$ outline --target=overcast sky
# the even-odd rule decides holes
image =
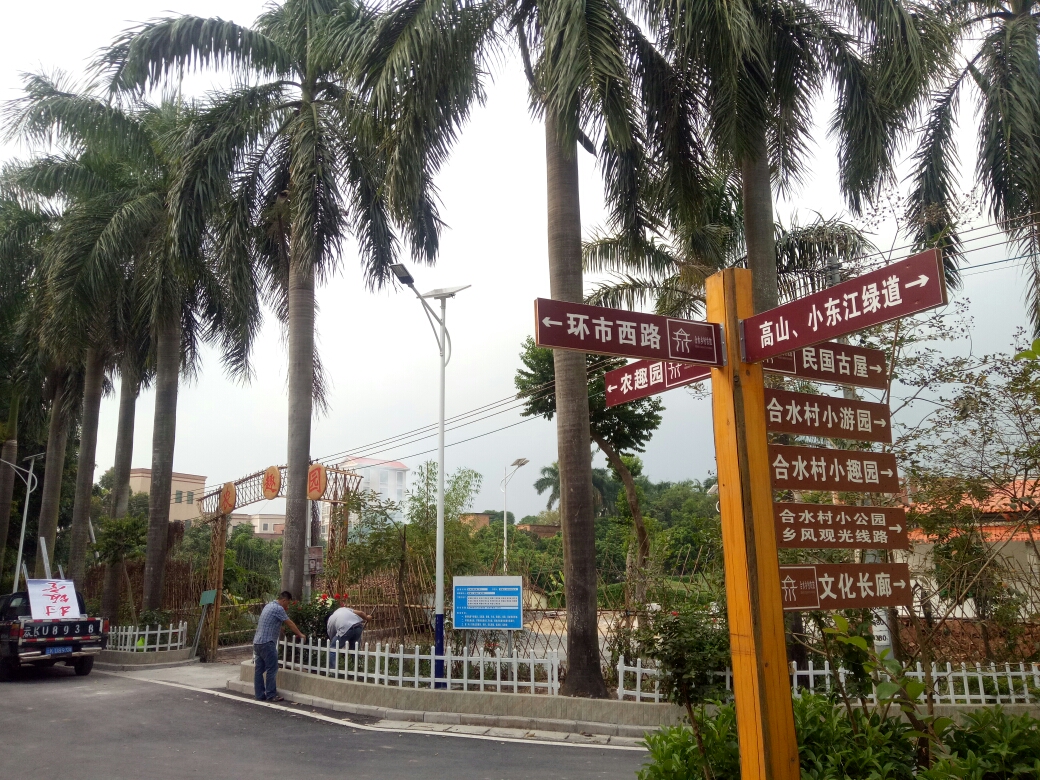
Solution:
[[[457,415],[511,396],[521,341],[533,332],[532,299],[549,295],[546,241],[544,131],[528,112],[526,85],[517,62],[506,62],[495,72],[486,106],[476,110],[439,182],[445,228],[436,268],[420,267],[406,258],[420,290],[463,284],[473,285],[449,302],[448,319],[454,351],[447,382],[447,415]],[[418,303],[409,291],[366,292],[354,247],[346,245],[339,272],[318,293],[317,340],[330,382],[330,411],[313,423],[312,454],[316,459],[340,452],[404,461],[410,468],[435,455],[435,436],[386,449],[368,445],[436,422],[438,357],[435,342]],[[216,353],[207,349],[202,370],[194,382],[181,384],[174,470],[205,475],[212,486],[286,460],[286,354],[279,325],[269,317],[254,353],[255,376],[248,385],[227,379]],[[264,5],[254,0],[51,0],[44,5],[23,2],[5,7],[4,44],[0,49],[0,100],[17,97],[21,72],[41,70],[80,73],[92,54],[130,24],[172,12],[215,15],[249,25]],[[482,474],[485,482],[474,509],[501,508],[500,482],[504,466],[521,456],[530,460],[510,484],[509,508],[519,516],[538,512],[546,503],[531,487],[540,468],[556,460],[555,424],[536,419],[497,431],[522,420],[514,410],[448,432],[447,471],[469,466]],[[710,402],[677,389],[665,395],[664,421],[644,455],[647,475],[656,480],[702,479],[714,470]],[[1025,322],[1018,263],[1001,263],[968,274],[961,295],[970,298],[976,326],[971,347],[977,352],[1008,349],[1014,330]],[[833,146],[824,133],[830,107],[820,105],[816,156],[804,186],[783,196],[776,212],[785,222],[843,215]],[[587,236],[602,224],[602,184],[592,157],[580,151],[582,221]],[[150,467],[153,394],[146,390],[138,401],[133,466]],[[113,463],[118,398],[110,395],[102,404],[97,459],[98,476]],[[973,98],[963,100],[961,146],[967,174],[973,173]],[[976,242],[966,261],[976,267],[1011,255],[993,238]],[[875,243],[887,250],[893,241],[893,222],[879,225]],[[11,159],[25,151],[10,145],[0,147],[2,159]],[[281,501],[257,505],[248,511],[282,511]],[[199,92],[218,82],[208,77],[191,82]]]

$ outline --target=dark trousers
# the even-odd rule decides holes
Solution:
[[[341,648],[345,646],[351,649],[355,648],[359,645],[362,635],[364,624],[360,623],[351,628],[344,634],[339,635],[333,640],[333,644],[337,647]]]
[[[277,643],[272,641],[253,645],[254,653],[254,692],[256,700],[261,701],[274,699],[277,694],[276,685],[276,677],[278,669],[278,662]]]

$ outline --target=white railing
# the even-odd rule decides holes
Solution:
[[[143,627],[131,626],[113,626],[110,631],[107,649],[120,651],[139,652],[152,652],[184,649],[187,645],[187,622],[183,621],[177,627],[171,623],[168,627],[156,626],[147,626]]]
[[[1040,665],[1020,663],[989,666],[945,663],[945,666],[932,664],[933,703],[958,706],[1001,704],[1040,704]],[[654,666],[644,666],[641,658],[631,667],[622,656],[618,663],[618,700],[626,700],[659,702],[667,698],[661,693],[658,671]],[[807,669],[797,669],[792,665],[790,670],[793,694],[801,689],[829,693],[835,688],[834,678],[835,672],[826,661],[822,667],[815,667],[811,661]],[[921,664],[917,663],[916,667],[905,675],[926,685],[925,673]],[[713,673],[718,678],[724,678],[726,690],[732,690],[732,670]],[[847,670],[839,667],[836,671],[839,683],[846,684]],[[872,703],[878,701],[873,691],[865,697]],[[923,692],[918,699],[923,702],[927,699]],[[626,687],[626,682],[632,682],[634,687]]]
[[[280,641],[280,668],[349,681],[405,688],[444,688],[451,690],[559,695],[559,654],[551,651],[541,658],[510,655],[471,653],[466,647],[462,654],[454,654],[447,648],[443,656],[436,656],[432,647],[423,653],[418,646],[407,652],[402,644],[395,648],[378,642],[373,650],[367,642],[364,647],[340,648],[332,646],[328,640],[311,637],[301,640],[284,636]],[[437,661],[443,661],[443,676],[434,679]]]

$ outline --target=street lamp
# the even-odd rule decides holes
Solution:
[[[445,383],[446,367],[451,355],[451,339],[446,327],[446,301],[471,285],[437,289],[421,295],[414,287],[414,279],[403,264],[394,264],[390,268],[399,281],[410,288],[421,302],[437,341],[440,355],[439,417],[438,422],[438,460],[435,607],[435,654],[438,659],[435,665],[435,681],[444,677],[444,544],[444,485]],[[426,301],[431,298],[440,301],[440,316]],[[435,687],[442,688],[445,683],[435,682]],[[440,330],[434,324],[435,320]]]
[[[15,569],[12,593],[18,591],[18,581],[21,569],[30,495],[37,485],[39,481],[33,472],[36,460],[45,456],[45,452],[24,458],[30,463],[30,467],[26,469],[1,459],[0,462],[11,467],[17,476],[25,482],[27,487],[25,502],[23,509],[23,517]]]
[[[507,574],[508,526],[507,497],[507,486],[509,481],[516,473],[519,468],[530,462],[525,458],[519,458],[511,464],[504,468],[504,477],[501,483],[501,489],[503,493],[503,575]],[[511,474],[508,468],[513,468]]]

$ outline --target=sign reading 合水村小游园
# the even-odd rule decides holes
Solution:
[[[857,440],[886,443],[891,443],[890,416],[888,405],[823,395],[794,392],[766,387],[765,392],[767,431],[819,437]]]
[[[885,453],[770,444],[768,448],[771,480],[773,489],[818,490],[857,492],[896,493],[900,490],[895,454]]]
[[[909,258],[747,318],[741,321],[743,353],[746,362],[759,362],[771,357],[840,337],[880,324],[946,304],[947,298],[941,253],[933,248]]]
[[[59,579],[28,579],[27,584],[32,620],[50,620],[86,617],[81,614],[73,580]]]
[[[834,384],[855,386],[882,390],[887,387],[888,379],[886,355],[880,350],[833,342],[825,342],[813,346],[805,347],[767,359],[762,364],[763,370]]]
[[[647,397],[667,390],[692,384],[710,378],[710,366],[688,363],[658,360],[639,360],[621,368],[609,371],[604,374],[606,406],[610,407]]]
[[[456,630],[476,630],[481,629],[504,630],[523,630],[522,595],[522,576],[455,576],[453,580],[453,625]]]
[[[783,609],[789,611],[829,610],[907,606],[911,605],[912,585],[908,565],[904,563],[852,564],[783,565],[779,566]]]
[[[719,366],[723,364],[721,329],[718,324],[670,318],[659,315],[545,299],[535,299],[536,341],[537,346],[625,357],[678,361]]]
[[[774,502],[774,519],[778,547],[785,548],[835,549],[910,549],[906,527],[905,510],[901,507],[886,507]]]

